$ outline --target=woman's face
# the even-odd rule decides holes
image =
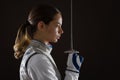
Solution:
[[[57,42],[58,40],[59,38],[60,40],[61,35],[63,32],[61,25],[62,27],[62,16],[60,14],[56,14],[58,15],[55,15],[53,20],[47,25],[46,25],[45,29],[45,33],[44,33],[46,37],[46,41],[49,42]]]

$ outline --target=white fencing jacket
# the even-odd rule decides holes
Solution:
[[[22,59],[20,67],[20,80],[61,80],[61,77],[57,67],[50,53],[51,53],[52,47],[51,45],[45,45],[44,43],[34,40],[32,40],[25,53]],[[66,75],[64,80],[78,80],[79,74],[77,73],[72,72],[68,71],[66,71]]]

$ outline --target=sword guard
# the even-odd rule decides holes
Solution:
[[[70,50],[66,51],[63,52],[66,53],[70,53],[68,54],[74,53],[78,53],[80,52],[73,49]]]

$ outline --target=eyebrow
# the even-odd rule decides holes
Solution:
[[[61,25],[63,25],[61,23],[57,22],[55,23]]]

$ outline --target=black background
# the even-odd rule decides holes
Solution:
[[[73,22],[74,48],[79,51],[80,51],[80,55],[84,56],[84,62],[81,68],[81,71],[79,80],[119,80],[119,70],[120,66],[119,57],[120,52],[119,51],[119,42],[118,44],[119,38],[119,31],[120,23],[119,25],[120,20],[120,16],[119,9],[120,7],[118,2],[110,0],[73,0]],[[14,42],[18,28],[19,28],[20,24],[24,23],[27,18],[28,13],[32,6],[33,6],[40,3],[48,3],[53,5],[60,9],[63,15],[63,25],[62,27],[64,31],[64,33],[58,43],[54,44],[53,45],[54,48],[52,52],[52,56],[54,57],[56,64],[57,64],[62,76],[64,76],[64,72],[66,65],[66,61],[67,57],[65,53],[63,52],[70,49],[70,0],[0,0],[0,52],[0,80],[9,80],[7,79],[14,80],[19,80],[19,69],[20,61],[22,60],[16,60],[13,55],[13,48]]]

